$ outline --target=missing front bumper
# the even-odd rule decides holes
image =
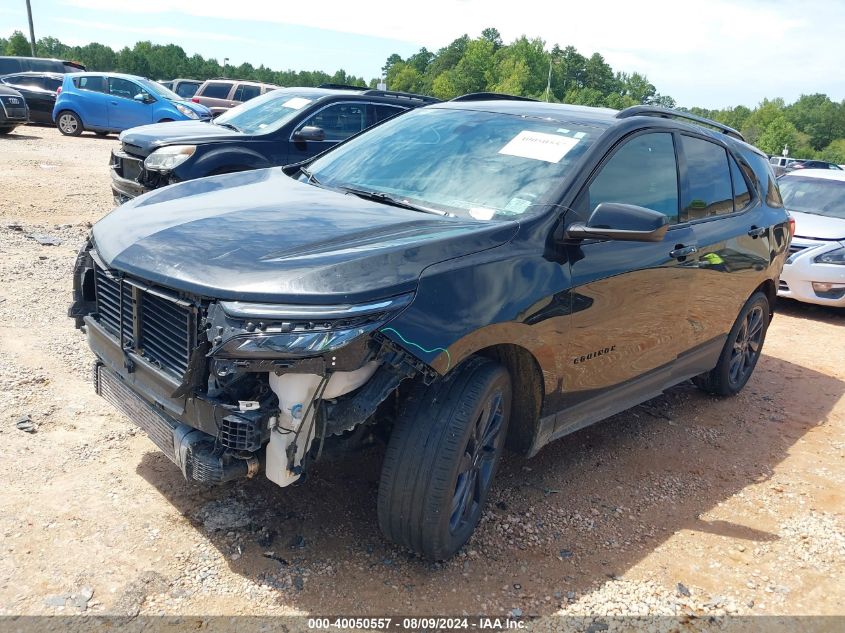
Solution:
[[[141,428],[158,448],[180,468],[185,478],[206,484],[220,484],[237,479],[253,477],[259,470],[259,461],[254,457],[236,458],[220,450],[213,436],[176,421],[164,413],[156,410],[125,384],[120,375],[98,362],[94,368],[94,381],[96,393],[102,397]]]

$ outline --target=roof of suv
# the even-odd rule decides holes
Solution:
[[[22,72],[15,72],[2,75],[2,77],[14,76],[17,77],[42,77],[47,76],[54,79],[60,79],[64,77],[65,73],[52,72],[48,71],[26,71]],[[79,73],[71,73],[74,75],[81,74]]]

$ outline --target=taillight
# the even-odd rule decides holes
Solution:
[[[793,238],[795,234],[796,227],[795,218],[790,215],[788,219],[789,225],[790,238]]]
[[[198,97],[193,97],[192,96],[191,101],[195,103],[200,103],[200,101]]]
[[[56,91],[56,95],[58,96],[62,91],[62,87],[60,86],[59,86]]]

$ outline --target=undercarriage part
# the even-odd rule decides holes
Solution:
[[[337,372],[324,376],[314,374],[272,373],[268,376],[270,387],[279,399],[279,417],[273,421],[266,457],[266,476],[279,486],[286,486],[298,480],[302,472],[302,460],[315,436],[316,399],[334,399],[361,387],[373,376],[379,364],[371,361],[359,369],[349,372]]]
[[[252,455],[237,455],[216,444],[214,437],[177,421],[154,409],[124,383],[118,374],[97,363],[94,372],[96,392],[139,426],[162,452],[181,469],[184,477],[206,484],[219,484],[236,479],[252,477],[259,469],[259,461]]]

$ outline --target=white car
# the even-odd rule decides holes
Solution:
[[[795,220],[795,234],[790,247],[790,254],[781,273],[778,295],[814,304],[845,307],[845,171],[813,169],[807,169],[786,174],[777,181],[786,207]]]

